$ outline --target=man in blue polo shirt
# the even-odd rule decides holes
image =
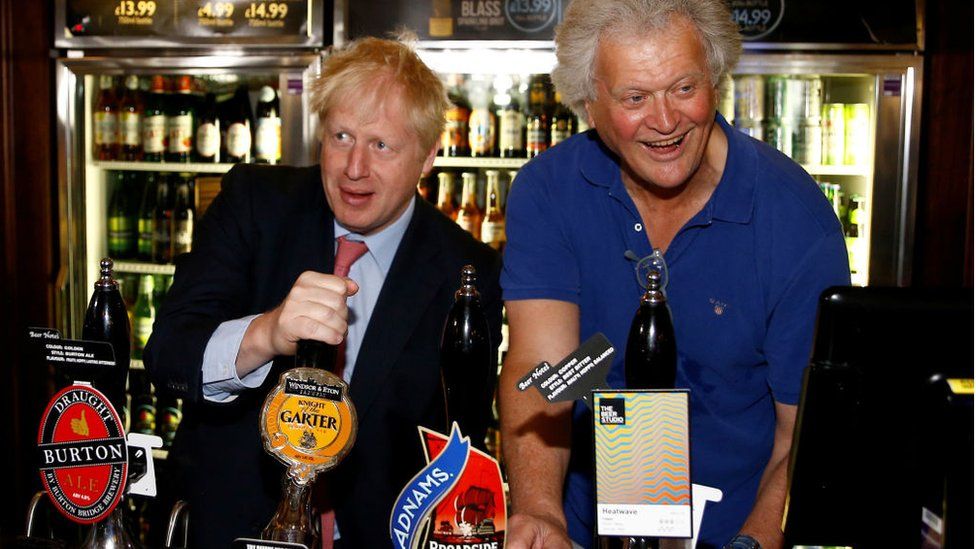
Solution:
[[[533,392],[518,393],[515,382],[540,361],[558,362],[593,333],[602,331],[619,351],[625,347],[629,325],[641,294],[635,259],[662,252],[671,280],[666,289],[674,319],[679,355],[677,386],[691,389],[692,481],[723,490],[723,502],[707,506],[699,536],[700,547],[779,547],[788,458],[802,375],[810,353],[817,299],[824,287],[850,283],[841,224],[809,175],[783,154],[733,129],[716,111],[719,84],[736,62],[741,49],[738,33],[723,0],[574,0],[556,36],[558,65],[552,76],[563,97],[595,129],[560,144],[524,167],[507,201],[508,240],[502,278],[512,340],[500,383],[502,431],[513,505],[508,541],[509,548],[591,546],[594,515],[590,424],[583,405],[552,405]],[[612,387],[624,387],[623,352],[617,352],[608,380]]]

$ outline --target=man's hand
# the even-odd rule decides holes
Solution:
[[[358,285],[350,279],[311,271],[306,271],[300,275],[283,301],[278,306],[254,319],[245,333],[237,359],[237,372],[241,378],[278,355],[294,355],[297,342],[302,339],[316,340],[335,345],[343,341],[348,327],[348,311],[346,299],[358,291]]]
[[[572,549],[572,544],[566,533],[566,526],[553,517],[537,516],[522,514],[516,514],[508,518],[508,531],[506,535],[506,547],[510,549]]]

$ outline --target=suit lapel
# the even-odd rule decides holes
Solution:
[[[422,315],[443,283],[444,269],[440,268],[437,259],[441,251],[440,237],[433,228],[430,215],[432,211],[420,199],[418,203],[414,216],[404,235],[379,296],[357,358],[350,391],[360,416],[364,416],[381,386],[386,380],[393,365],[416,328]]]
[[[309,270],[324,273],[332,273],[334,263],[334,232],[333,215],[325,199],[324,192],[316,170],[315,174],[316,184],[311,186],[312,191],[307,200],[299,201],[293,218],[287,222],[293,225],[292,234],[295,240],[290,244],[296,252],[291,254],[282,253],[282,258],[289,257],[293,258],[291,282],[293,283],[300,273]]]

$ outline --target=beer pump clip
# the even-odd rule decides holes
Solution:
[[[75,380],[89,376],[84,375],[115,364],[114,350],[108,342],[63,339],[59,331],[48,328],[28,328],[28,338],[35,346],[43,363],[52,365],[73,381],[55,395],[48,404],[39,427],[38,442],[39,467],[43,486],[58,510],[70,520],[83,524],[91,524],[106,519],[120,500],[123,493],[154,497],[157,493],[152,448],[162,448],[162,439],[158,436],[133,433],[126,435],[121,417],[109,398],[89,382]]]

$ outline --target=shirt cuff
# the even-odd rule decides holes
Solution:
[[[220,324],[210,338],[204,353],[202,369],[202,392],[205,400],[221,403],[233,401],[244,389],[261,387],[271,369],[272,361],[266,363],[241,378],[237,375],[236,359],[245,333],[250,324],[258,315],[252,315],[243,318],[227,321]]]

